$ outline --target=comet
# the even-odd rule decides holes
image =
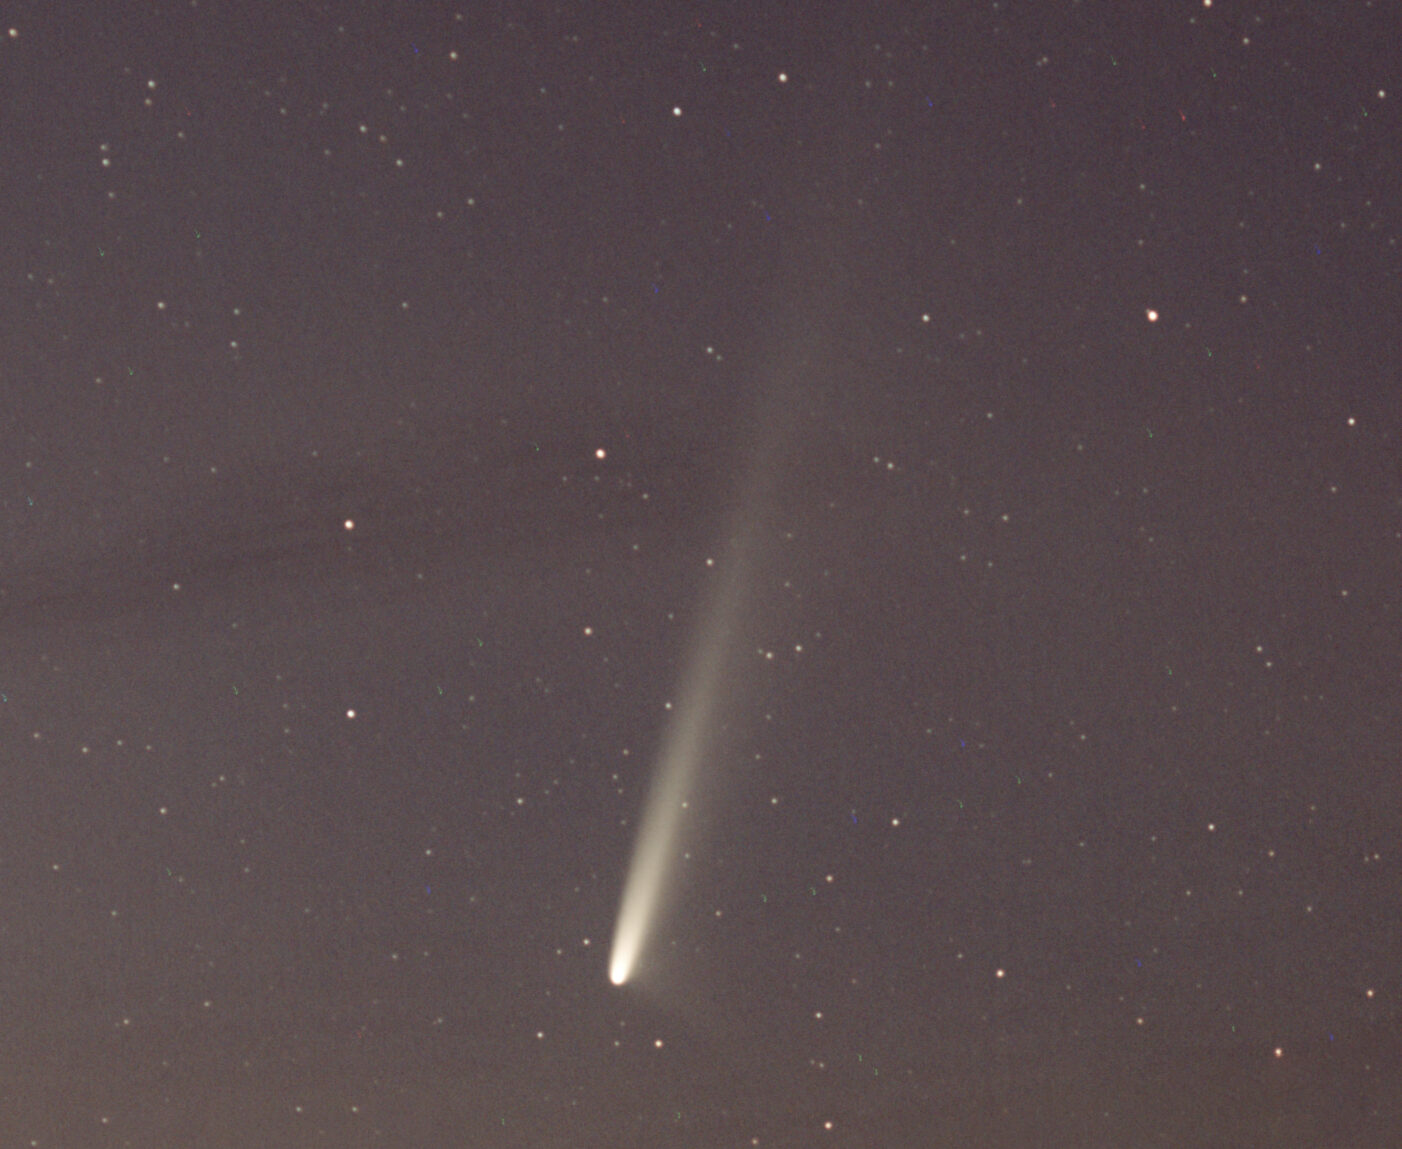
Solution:
[[[680,686],[678,700],[664,734],[651,787],[640,818],[638,835],[620,901],[608,971],[611,984],[620,987],[634,978],[667,900],[675,866],[692,831],[702,791],[714,791],[718,771],[712,760],[723,750],[720,736],[737,695],[736,634],[746,616],[760,544],[771,522],[776,477],[787,434],[786,393],[775,387],[769,404],[756,421],[757,446],[738,501],[738,515],[719,563],[719,577],[709,593]]]
[[[652,783],[641,814],[637,838],[620,899],[608,969],[609,982],[618,987],[634,980],[671,895],[676,865],[697,829],[699,798],[713,792],[720,772],[715,761],[725,750],[721,736],[742,693],[738,636],[750,615],[756,580],[777,509],[779,476],[786,471],[804,388],[802,384],[822,355],[818,352],[789,354],[761,398],[742,457],[749,458],[717,576],[708,593],[679,688],[677,704],[664,731]],[[822,340],[794,339],[789,347],[821,347]]]
[[[723,671],[731,645],[730,637],[742,604],[746,547],[739,543],[728,572],[723,572],[718,595],[705,613],[696,648],[689,663],[678,706],[666,732],[655,776],[642,814],[638,836],[621,899],[610,956],[609,979],[617,987],[630,981],[657,921],[663,897],[669,886],[672,869],[682,847],[685,817],[692,807],[699,768],[704,761],[715,725]]]

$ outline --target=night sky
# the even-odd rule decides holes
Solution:
[[[1303,1147],[1394,1149],[1402,1122],[1402,109],[1402,18],[1390,3],[1190,2],[594,4],[29,0],[0,15],[0,1020],[0,1149],[358,1147],[489,1149]],[[637,970],[611,985],[609,952],[653,782],[686,764]]]

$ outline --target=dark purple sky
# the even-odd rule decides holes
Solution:
[[[1402,94],[1397,13],[1372,3],[741,4],[30,3],[0,19],[0,785],[0,1144],[44,1149],[329,1146],[600,1149],[1250,1146],[1391,1149],[1402,1126],[1402,379]],[[668,732],[689,713],[688,667],[724,622],[712,711],[660,916],[633,983],[608,984],[608,947],[646,796]],[[709,606],[738,569],[726,618]]]

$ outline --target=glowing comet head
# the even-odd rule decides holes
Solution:
[[[614,986],[622,986],[633,974],[642,945],[647,934],[650,919],[654,916],[661,883],[655,878],[648,883],[640,879],[638,865],[642,852],[640,844],[621,907],[610,956],[609,979]],[[651,872],[656,875],[658,871],[655,867]]]
[[[616,986],[621,986],[626,982],[630,974],[633,960],[633,950],[631,946],[621,949],[616,947],[611,956],[609,972],[609,978],[611,983]]]

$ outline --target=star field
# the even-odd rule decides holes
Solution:
[[[532,1146],[1393,1146],[1402,1123],[1402,703],[1402,391],[1399,387],[1399,22],[1388,6],[1281,3],[782,6],[82,3],[15,3],[0,21],[0,187],[8,240],[0,248],[0,831],[0,1146]],[[634,977],[610,985],[608,952],[647,800],[671,731],[704,714],[657,913]]]

